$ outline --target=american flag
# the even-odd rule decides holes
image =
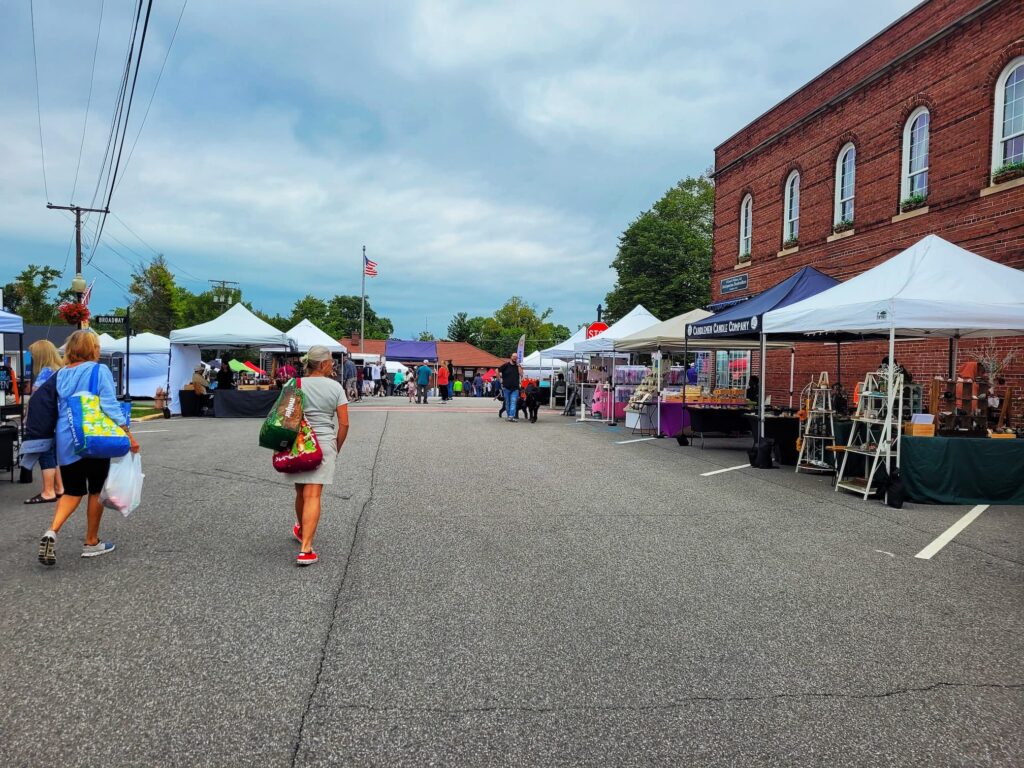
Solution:
[[[88,306],[95,283],[95,279],[89,286],[83,295],[81,303]]]
[[[371,277],[376,277],[378,273],[377,272],[377,263],[368,259],[364,253],[364,275]]]

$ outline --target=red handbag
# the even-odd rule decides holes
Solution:
[[[289,450],[275,452],[273,456],[273,466],[276,471],[288,474],[308,472],[316,469],[323,463],[324,455],[315,432],[303,416],[299,426],[299,431],[294,443]],[[296,383],[301,389],[301,378]]]

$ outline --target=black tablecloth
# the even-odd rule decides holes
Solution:
[[[214,390],[214,416],[220,418],[265,418],[275,403],[280,392],[275,390],[252,390],[248,391],[230,390]]]
[[[737,409],[709,408],[688,408],[691,431],[696,434],[718,433],[729,434],[733,433],[748,434],[751,430],[747,421],[745,412]]]
[[[901,475],[909,499],[918,502],[952,504],[1007,504],[1024,505],[1024,440],[1014,439],[920,437],[903,436],[901,444]]]
[[[779,461],[782,465],[795,466],[798,460],[799,453],[796,447],[796,442],[799,436],[799,421],[796,417],[766,416],[765,421],[765,437],[775,441]],[[759,418],[757,414],[746,414],[745,419],[751,433],[756,439]]]

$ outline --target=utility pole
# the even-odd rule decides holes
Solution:
[[[213,300],[216,305],[224,305],[229,308],[236,302],[240,292],[239,283],[234,281],[218,280],[208,280],[212,288]]]
[[[82,254],[81,221],[82,212],[109,214],[109,209],[84,208],[80,206],[63,206],[47,203],[47,208],[53,210],[62,210],[73,211],[75,215],[76,245],[76,275],[72,282],[72,288],[76,295],[77,303],[81,304],[87,285],[82,273]],[[81,320],[77,327],[82,328]]]

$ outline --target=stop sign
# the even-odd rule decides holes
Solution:
[[[607,330],[608,330],[608,324],[601,322],[596,322],[589,325],[587,329],[586,338],[589,339],[594,337]]]

